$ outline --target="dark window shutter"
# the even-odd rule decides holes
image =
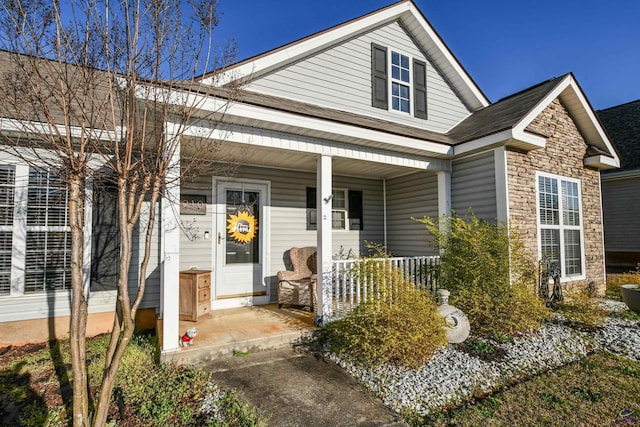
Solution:
[[[307,226],[307,230],[317,230],[317,214],[316,205],[317,207],[316,198],[316,188],[312,187],[306,187],[306,198]]]
[[[314,209],[316,208],[316,188],[312,187],[306,187],[307,201],[307,208]]]
[[[387,109],[388,105],[387,68],[387,50],[385,47],[371,43],[372,68],[371,72],[372,78],[372,106],[378,108]]]
[[[362,191],[349,190],[348,196],[349,200],[349,230],[363,230],[363,195]]]
[[[413,64],[414,88],[414,116],[418,118],[427,119],[427,100],[426,77],[426,63],[414,59]]]

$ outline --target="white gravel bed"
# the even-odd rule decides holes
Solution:
[[[437,351],[433,358],[418,370],[388,365],[371,369],[362,369],[332,354],[328,356],[382,398],[385,404],[397,412],[412,411],[424,416],[435,409],[458,404],[469,398],[486,393],[519,379],[565,365],[583,358],[591,351],[603,349],[640,361],[640,322],[608,317],[605,325],[592,332],[579,331],[571,328],[560,321],[547,322],[540,330],[505,344],[490,342],[504,351],[504,357],[491,361],[484,361],[451,345]],[[623,303],[608,300],[605,305],[610,312],[620,312],[626,309]]]

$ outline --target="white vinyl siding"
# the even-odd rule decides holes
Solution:
[[[458,96],[401,25],[394,22],[359,36],[260,77],[250,81],[244,88],[246,90],[269,94],[335,109],[365,115],[440,132],[446,132],[470,113]],[[425,62],[427,66],[427,78],[428,120],[421,119],[375,108],[371,104],[371,42],[373,42]]]
[[[493,151],[457,160],[452,161],[451,186],[451,207],[458,215],[465,215],[469,209],[480,219],[491,221],[495,221],[497,217],[496,194],[495,163]]]
[[[584,254],[580,184],[577,180],[544,173],[537,173],[537,221],[540,239],[539,244],[541,259],[552,263],[560,267],[562,278],[575,279],[584,279]]]
[[[420,172],[393,179],[387,180],[386,185],[387,211],[387,241],[388,251],[394,256],[436,255],[437,251],[429,242],[429,236],[424,225],[412,220],[411,217],[420,218],[427,216],[433,218],[438,218],[438,206],[437,175],[432,173]]]

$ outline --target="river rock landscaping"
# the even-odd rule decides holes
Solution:
[[[556,315],[552,321],[547,322],[537,331],[506,342],[471,337],[466,343],[447,346],[437,351],[433,358],[419,369],[411,369],[400,366],[388,365],[372,368],[363,368],[332,354],[326,355],[350,373],[384,401],[387,406],[400,413],[413,413],[426,416],[433,411],[454,406],[476,397],[483,397],[500,388],[531,376],[580,360],[590,353],[599,350],[606,350],[640,362],[640,323],[635,316],[624,316],[628,310],[623,302],[603,300],[601,306],[609,312],[603,325],[593,330],[580,330],[570,326],[561,316]]]

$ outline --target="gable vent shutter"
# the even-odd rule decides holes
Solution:
[[[414,59],[413,64],[414,86],[414,98],[415,102],[414,109],[414,116],[423,119],[427,119],[427,101],[426,78],[426,63]]]
[[[388,92],[387,85],[387,50],[385,47],[371,43],[372,69],[372,106],[378,108],[387,109],[388,105],[387,96]]]

